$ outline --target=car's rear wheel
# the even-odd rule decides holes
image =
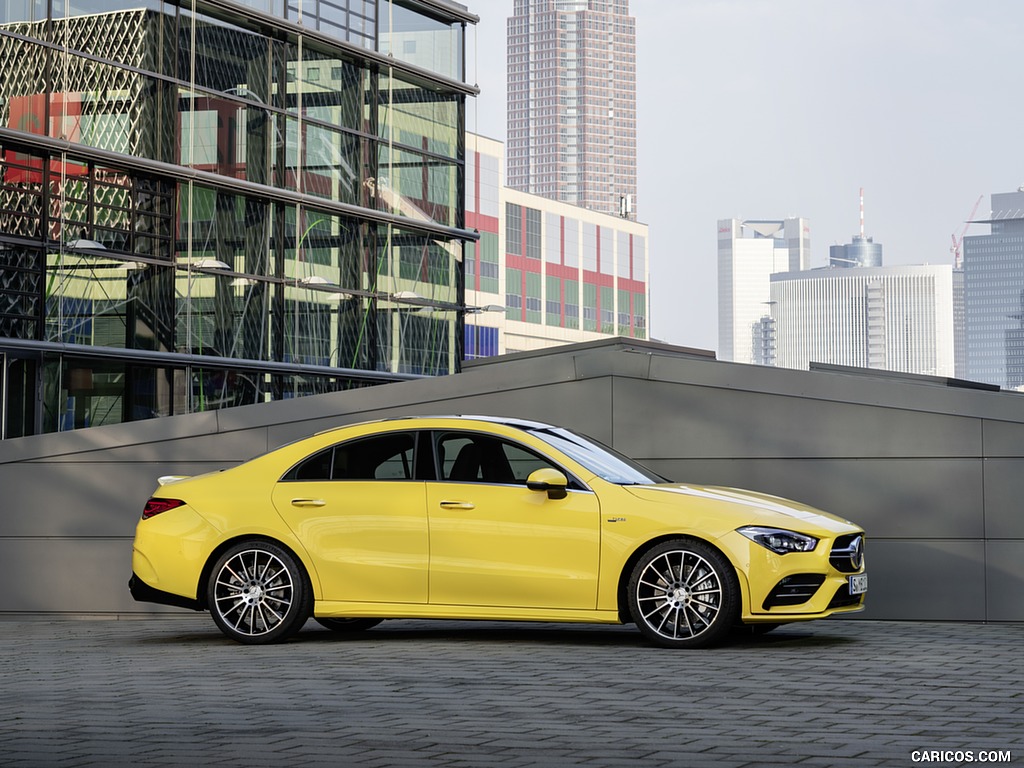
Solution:
[[[381,623],[384,619],[374,618],[340,618],[314,617],[315,621],[331,631],[341,633],[353,633],[367,630]]]
[[[729,631],[738,617],[738,587],[731,563],[716,550],[698,541],[679,539],[659,544],[643,554],[634,567],[628,585],[629,611],[636,625],[647,639],[660,646],[676,648],[695,648],[706,647],[720,641]]]
[[[263,541],[250,541],[234,545],[220,556],[213,566],[207,588],[207,603],[214,621],[226,636],[241,643],[252,644],[266,644],[282,641],[298,631],[309,617],[311,594],[303,569],[294,556],[279,546]]]

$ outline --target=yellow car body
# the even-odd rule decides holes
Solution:
[[[311,616],[334,630],[358,629],[391,618],[478,619],[616,623],[635,621],[648,638],[662,646],[697,647],[719,641],[729,627],[746,624],[774,625],[861,610],[866,589],[862,530],[848,521],[791,501],[744,491],[667,482],[582,436],[535,422],[483,417],[426,417],[363,423],[316,434],[224,471],[188,478],[163,478],[137,527],[133,549],[131,590],[138,600],[209,610],[227,636],[250,644],[285,639]]]

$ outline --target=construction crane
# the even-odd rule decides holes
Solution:
[[[984,195],[981,195],[974,205],[959,235],[953,234],[951,250],[953,257],[954,268],[958,269],[962,268],[962,244],[968,228],[973,222],[974,217],[980,204],[983,199]]]

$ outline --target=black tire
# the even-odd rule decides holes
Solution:
[[[305,623],[311,612],[312,594],[303,568],[294,556],[277,545],[262,540],[237,543],[222,554],[213,565],[207,587],[207,604],[216,625],[227,637],[245,644],[268,644],[283,641],[297,632]]]
[[[644,553],[633,568],[628,584],[628,607],[635,624],[647,640],[659,646],[690,649],[708,647],[721,641],[735,624],[739,616],[739,589],[732,564],[715,549],[701,542],[688,539],[677,539],[661,543]]]
[[[381,623],[384,619],[376,618],[342,618],[314,617],[315,621],[331,631],[341,633],[353,633],[365,631]]]

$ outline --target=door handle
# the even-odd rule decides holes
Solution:
[[[299,507],[322,507],[326,505],[326,501],[322,499],[302,498],[291,499],[292,506]]]
[[[440,501],[439,506],[444,509],[469,510],[475,509],[475,505],[469,502],[451,501]]]

